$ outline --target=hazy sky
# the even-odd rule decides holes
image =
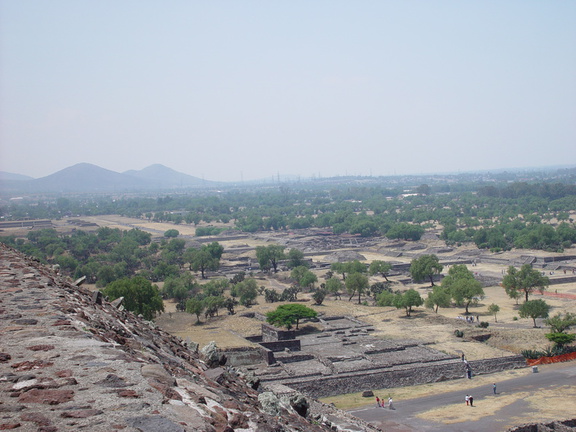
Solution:
[[[209,180],[235,181],[289,175],[313,176],[409,174],[576,164],[576,1],[564,0],[343,1],[333,0],[234,1],[0,0],[0,170],[40,177],[84,161],[119,172],[159,163],[182,172]]]

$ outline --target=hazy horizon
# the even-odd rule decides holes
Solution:
[[[513,167],[505,167],[498,169],[493,169],[445,172],[426,172],[411,174],[394,174],[384,175],[368,174],[356,175],[347,173],[330,176],[321,176],[313,174],[308,176],[288,173],[278,173],[274,175],[252,179],[226,180],[222,180],[215,178],[209,178],[205,177],[200,179],[209,181],[220,182],[228,182],[232,183],[244,181],[262,181],[267,182],[271,180],[271,182],[297,180],[311,180],[325,178],[352,177],[366,177],[375,178],[379,177],[412,176],[416,177],[421,176],[440,176],[461,175],[470,174],[470,175],[487,173],[488,174],[495,174],[503,172],[518,173],[542,172],[576,168],[575,164],[564,164],[564,165]],[[126,173],[130,171],[141,171],[138,169],[130,169],[123,171],[119,171],[109,170],[119,173]],[[52,175],[60,171],[59,170],[40,177],[36,177],[28,176],[34,179],[37,179]],[[0,173],[15,175],[27,175],[0,170]],[[89,162],[82,162],[63,168],[63,170],[79,164],[85,164],[96,165]],[[183,174],[187,174],[196,177],[194,174],[173,170]],[[171,167],[163,165],[167,168],[172,169]],[[106,167],[99,167],[108,170]],[[148,166],[141,169],[150,168]]]
[[[310,1],[277,2],[125,1],[78,2],[70,0],[12,2],[0,0],[0,171],[40,178],[79,163],[89,163],[117,172],[139,170],[156,163],[199,178],[217,181],[254,180],[279,176],[328,177],[349,175],[378,176],[466,172],[575,165],[576,159],[576,2],[476,1]]]

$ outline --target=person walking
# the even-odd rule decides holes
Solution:
[[[388,401],[389,405],[389,409],[393,410],[394,409],[393,405],[393,401],[391,397],[389,397]]]
[[[497,386],[495,382],[493,385],[493,394],[497,394]]]
[[[473,407],[473,398],[471,394],[469,397],[470,406]]]
[[[466,405],[469,406],[469,404],[470,396],[468,395],[466,395],[465,398]]]
[[[379,397],[376,396],[376,401],[377,407],[378,407],[382,406],[380,405],[380,401]]]

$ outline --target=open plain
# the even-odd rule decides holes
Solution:
[[[367,264],[376,259],[407,266],[413,258],[425,253],[435,253],[445,265],[443,273],[454,263],[465,262],[484,285],[485,296],[469,309],[475,323],[468,323],[459,318],[464,316],[464,308],[440,308],[437,313],[421,306],[406,318],[404,311],[390,307],[376,307],[370,297],[364,297],[359,305],[356,297],[349,301],[345,294],[339,300],[328,296],[321,305],[315,305],[309,292],[299,293],[298,300],[317,311],[320,317],[349,316],[374,327],[373,337],[389,340],[418,339],[428,347],[451,356],[464,355],[470,361],[510,356],[526,349],[545,349],[551,345],[544,335],[548,331],[541,320],[537,320],[538,327],[534,329],[532,319],[519,319],[517,302],[509,298],[499,283],[509,265],[517,265],[528,257],[571,256],[574,249],[558,254],[528,250],[517,250],[501,253],[482,252],[471,246],[448,247],[431,231],[419,242],[395,242],[382,238],[365,241],[352,237],[334,238],[326,247],[326,239],[309,232],[274,233],[212,238],[194,237],[194,227],[113,216],[83,217],[89,223],[123,229],[139,228],[159,239],[167,229],[177,228],[187,243],[218,241],[225,249],[220,270],[209,274],[209,279],[230,277],[238,271],[244,271],[257,279],[259,286],[280,291],[290,286],[289,271],[283,268],[277,274],[261,273],[256,268],[255,246],[275,243],[302,250],[312,262],[312,271],[318,276],[318,284],[322,282],[335,256],[358,256]],[[573,383],[547,390],[540,388],[524,391],[516,389],[493,399],[488,393],[474,414],[457,408],[459,402],[451,402],[452,398],[470,388],[489,387],[492,381],[504,382],[531,374],[531,370],[526,368],[494,374],[475,376],[473,380],[460,379],[410,387],[390,388],[362,388],[358,391],[372,390],[375,394],[392,395],[398,407],[420,406],[410,414],[418,425],[418,417],[427,421],[454,425],[452,430],[499,430],[482,428],[481,423],[465,428],[458,427],[499,411],[503,413],[510,407],[517,407],[508,425],[575,417],[571,407],[575,405],[574,374],[569,375]],[[154,320],[158,326],[170,333],[203,347],[214,340],[221,349],[258,346],[245,338],[260,335],[262,322],[257,318],[276,308],[280,303],[266,303],[263,296],[258,296],[257,303],[249,308],[238,306],[234,315],[221,314],[212,318],[203,318],[201,324],[196,324],[196,317],[185,312],[177,312],[174,302],[166,301],[165,311]],[[542,269],[551,280],[548,291],[533,294],[532,299],[542,298],[552,306],[551,313],[576,312],[576,282],[559,283],[576,269],[576,260],[568,259]],[[362,397],[361,392],[322,399],[340,408],[367,413],[372,400]],[[417,289],[425,298],[430,289],[430,283],[414,284],[404,270],[389,275],[394,290]],[[367,415],[362,417],[387,430],[436,430],[423,427],[412,429],[400,422],[384,423]],[[317,322],[306,322],[301,325],[301,334],[308,334],[322,331]],[[489,304],[496,304],[501,308],[496,317],[488,313]],[[489,322],[486,330],[477,326],[479,321]],[[370,277],[370,283],[385,280],[379,276]],[[454,330],[463,330],[464,338],[454,336]],[[390,415],[409,414],[399,408]],[[64,220],[57,229],[69,229]],[[426,397],[437,401],[426,406]]]

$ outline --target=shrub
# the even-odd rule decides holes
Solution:
[[[488,328],[489,324],[488,322],[480,322],[478,326],[478,327],[483,328]]]
[[[458,330],[458,329],[454,331],[454,334],[455,336],[460,338],[464,336],[464,332],[460,330]]]

